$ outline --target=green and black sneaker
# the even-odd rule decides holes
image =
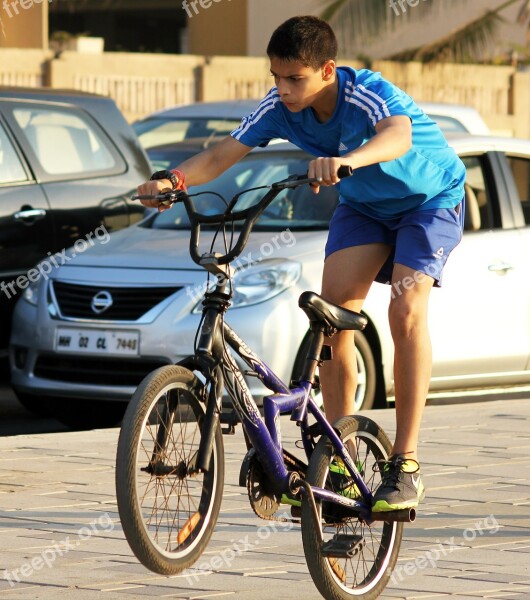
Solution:
[[[394,455],[380,465],[382,480],[374,495],[372,507],[372,512],[382,512],[416,508],[425,495],[425,489],[421,480],[419,463],[413,459],[408,458],[404,455]]]
[[[349,498],[354,499],[360,497],[360,492],[349,475],[341,458],[336,456],[330,464],[330,477],[334,490],[338,493]],[[356,466],[361,475],[363,475],[363,466],[361,462],[357,460]]]

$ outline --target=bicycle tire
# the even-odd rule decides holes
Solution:
[[[209,468],[206,473],[188,473],[196,456],[201,434],[200,429],[205,414],[203,402],[206,397],[206,388],[192,372],[180,366],[163,366],[144,379],[134,394],[124,417],[117,448],[116,485],[118,509],[125,536],[132,550],[141,563],[150,570],[163,575],[175,575],[192,565],[201,555],[209,542],[217,521],[223,492],[224,476],[224,453],[221,429],[219,424],[215,433]]]
[[[311,577],[322,596],[327,600],[349,600],[353,599],[370,600],[377,599],[386,586],[398,557],[403,531],[403,523],[374,522],[370,527],[355,517],[332,520],[328,515],[337,505],[320,501],[315,498],[323,539],[330,539],[334,533],[360,535],[365,542],[353,558],[330,558],[323,555],[318,533],[315,529],[308,497],[302,498],[301,525],[304,552]],[[374,490],[380,482],[380,473],[371,469],[376,460],[386,459],[391,450],[391,444],[383,430],[373,420],[360,416],[341,417],[333,427],[339,431],[343,441],[354,440],[357,450],[357,458],[362,463],[365,481],[369,489]],[[309,462],[306,480],[311,485],[330,488],[329,467],[334,455],[333,447],[329,438],[323,436],[317,444]]]

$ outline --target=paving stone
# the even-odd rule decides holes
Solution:
[[[245,551],[196,578],[183,576],[165,577],[150,572],[140,565],[125,541],[116,506],[113,475],[118,429],[0,438],[0,542],[2,546],[0,572],[10,575],[68,538],[71,548],[54,558],[52,566],[39,568],[13,586],[0,576],[0,596],[13,599],[66,600],[128,600],[149,598],[267,600],[276,597],[287,600],[320,598],[307,570],[299,527],[259,520],[249,507],[245,489],[238,487],[239,471],[245,448],[240,427],[235,436],[225,436],[226,473],[222,509],[210,545],[195,566],[207,565],[239,543],[245,545]],[[402,548],[394,578],[381,596],[386,600],[468,600],[480,598],[519,600],[530,598],[530,403],[523,400],[508,400],[469,405],[427,406],[423,423],[420,456],[428,497],[420,508],[416,523],[405,526]],[[299,433],[296,425],[281,417],[283,440],[290,451],[301,458],[302,452],[293,446]],[[391,438],[395,433],[394,410],[366,412],[386,429]],[[107,531],[96,524],[106,515]]]

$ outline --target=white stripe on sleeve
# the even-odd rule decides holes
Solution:
[[[241,125],[230,134],[237,140],[238,140],[247,132],[249,128],[257,123],[269,110],[274,109],[275,105],[280,99],[277,88],[273,88],[265,98],[260,103],[257,109],[247,117],[245,117]]]
[[[382,111],[385,117],[390,117],[391,115],[388,108],[386,101],[380,96],[371,90],[367,89],[364,85],[360,84],[356,87],[367,95],[373,98],[380,104],[380,108]]]
[[[377,124],[377,120],[369,106],[361,102],[356,98],[347,94],[346,93],[345,100],[359,107],[367,113],[374,126]]]

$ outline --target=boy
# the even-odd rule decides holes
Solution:
[[[290,18],[274,31],[267,49],[275,85],[253,113],[249,116],[225,140],[181,164],[177,170],[154,173],[153,180],[138,187],[138,194],[154,194],[165,188],[198,185],[215,178],[248,153],[254,147],[275,138],[285,138],[317,157],[309,163],[308,176],[319,180],[312,190],[318,194],[320,185],[338,184],[337,171],[342,164],[352,167],[353,175],[340,183],[340,202],[331,220],[323,275],[322,296],[359,313],[373,280],[392,284],[389,321],[395,347],[394,375],[397,429],[392,455],[382,468],[382,481],[374,497],[374,512],[416,507],[424,493],[416,457],[420,423],[430,378],[431,352],[427,324],[427,306],[431,286],[440,284],[442,269],[449,254],[461,239],[462,229],[465,168],[437,127],[406,94],[368,69],[336,68],[337,42],[330,25],[312,15]],[[357,376],[353,332],[344,330],[331,339],[334,359],[321,366],[320,375],[326,413],[330,422],[353,412]]]

